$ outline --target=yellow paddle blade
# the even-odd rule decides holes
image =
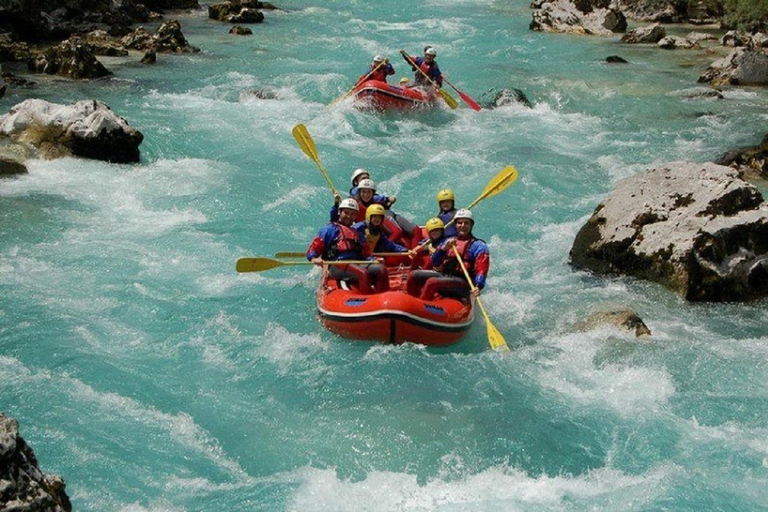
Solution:
[[[452,109],[456,109],[459,104],[457,100],[451,96],[448,92],[441,88],[437,90],[448,106]]]
[[[509,349],[503,336],[498,330],[492,322],[481,302],[479,296],[476,300],[482,312],[486,323],[486,328],[489,344],[493,350],[498,351],[508,352]]]
[[[241,258],[237,260],[236,267],[237,272],[260,272],[285,265],[286,263],[275,259],[259,257],[252,257],[248,258]]]
[[[503,169],[493,177],[484,190],[482,196],[484,198],[490,197],[499,193],[517,180],[518,176],[518,172],[511,164]]]
[[[302,151],[311,159],[319,163],[319,157],[314,142],[307,129],[304,124],[298,124],[292,129],[292,133]]]

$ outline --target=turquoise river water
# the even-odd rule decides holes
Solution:
[[[567,256],[576,232],[617,180],[666,161],[711,161],[729,149],[758,143],[768,127],[768,93],[759,89],[728,89],[721,100],[688,97],[713,55],[618,44],[618,39],[529,32],[530,10],[524,0],[327,1],[285,0],[287,12],[269,12],[251,37],[228,36],[229,26],[206,19],[204,11],[180,15],[183,31],[201,54],[159,55],[157,66],[139,65],[137,57],[104,59],[114,78],[94,83],[40,78],[36,90],[14,90],[0,101],[0,113],[30,95],[61,103],[99,98],[145,134],[140,165],[117,165],[71,158],[29,161],[29,175],[0,181],[0,410],[20,420],[22,436],[32,445],[45,471],[63,475],[76,510],[514,511],[522,510],[768,510],[768,313],[764,304],[690,304],[659,285],[628,279],[596,277],[570,268]],[[319,272],[305,267],[237,275],[233,266],[239,257],[303,250],[325,221],[332,196],[316,166],[302,154],[289,132],[296,123],[306,124],[337,187],[345,189],[354,167],[370,168],[383,191],[398,196],[398,210],[423,223],[435,210],[434,193],[452,185],[463,204],[472,201],[497,171],[512,163],[521,174],[514,186],[476,207],[476,234],[489,242],[493,267],[483,301],[512,350],[505,357],[489,350],[481,318],[461,343],[444,349],[353,342],[329,334],[315,319],[314,293]],[[407,115],[362,113],[346,103],[327,105],[347,90],[375,53],[387,54],[401,77],[406,71],[397,50],[418,54],[427,43],[437,46],[440,66],[453,83],[478,100],[491,88],[521,88],[533,103],[476,112],[464,107]],[[575,333],[570,326],[596,310],[629,306],[642,316],[654,334],[645,341],[610,327]],[[247,92],[270,88],[278,98],[261,100]],[[622,55],[630,65],[606,65],[605,56]]]

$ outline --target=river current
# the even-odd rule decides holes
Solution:
[[[37,89],[15,89],[0,101],[0,113],[32,95],[60,103],[100,98],[145,135],[141,165],[118,165],[73,158],[28,161],[29,175],[0,181],[0,410],[16,418],[45,471],[63,475],[76,510],[512,511],[517,510],[765,510],[768,499],[768,317],[764,302],[745,304],[690,304],[660,285],[630,279],[598,277],[570,268],[567,255],[576,233],[617,180],[670,160],[709,161],[736,147],[756,144],[768,130],[768,93],[761,89],[726,89],[722,100],[695,96],[696,79],[716,55],[619,44],[617,38],[585,37],[530,32],[527,0],[389,2],[286,0],[286,12],[270,12],[250,37],[229,36],[227,25],[207,19],[204,11],[181,14],[182,30],[199,54],[159,55],[157,66],[140,65],[137,57],[103,59],[115,76],[107,81],[73,82],[36,76]],[[483,302],[512,350],[505,356],[490,351],[481,317],[461,343],[443,349],[349,341],[328,333],[314,317],[318,271],[301,267],[238,275],[233,266],[239,257],[303,250],[326,219],[332,197],[317,167],[300,151],[290,133],[296,123],[305,123],[335,184],[344,191],[353,168],[368,167],[384,192],[398,196],[397,210],[422,223],[436,211],[435,191],[450,185],[464,205],[474,199],[497,171],[512,163],[521,175],[508,190],[477,205],[475,233],[489,243],[493,263]],[[441,69],[454,85],[482,102],[490,89],[520,88],[532,102],[474,112],[464,105],[417,114],[377,114],[356,110],[347,102],[327,106],[350,87],[376,52],[390,56],[399,77],[408,74],[397,50],[418,54],[427,43],[436,46]],[[594,311],[627,307],[639,312],[653,333],[645,340],[608,326],[578,333],[570,327]],[[608,66],[604,58],[617,54],[630,63]],[[249,94],[254,88],[273,92],[272,100]]]

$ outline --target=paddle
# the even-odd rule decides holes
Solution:
[[[333,184],[327,172],[320,161],[314,142],[307,129],[303,124],[298,124],[292,129],[292,133],[302,151],[312,160],[315,162],[324,177],[328,183],[334,195],[335,196],[340,195]]]
[[[274,254],[274,258],[301,258],[305,257],[305,253],[297,252],[278,252]],[[400,253],[396,252],[384,252],[380,253],[375,253],[371,254],[376,257],[402,256],[405,257],[411,255],[407,252]]]
[[[285,261],[264,257],[249,257],[237,259],[236,270],[241,273],[246,272],[260,272],[283,266],[307,266],[316,264],[310,261]],[[337,265],[360,264],[370,264],[377,263],[376,261],[362,260],[340,260],[338,261],[324,261],[322,265]]]
[[[446,91],[441,88],[422,70],[404,50],[399,51],[409,64],[421,73],[435,88],[444,100],[448,106],[452,109],[456,109],[458,106],[458,102]]]
[[[471,108],[476,111],[480,111],[481,109],[480,105],[476,101],[466,94],[461,91],[456,87],[444,76],[442,80],[452,87],[459,95],[464,102]]]
[[[353,87],[342,96],[332,101],[329,105],[329,107],[349,96],[355,89],[360,83],[366,80],[383,65],[386,63],[383,61],[377,65],[377,66],[361,79],[357,81]]]
[[[492,349],[507,352],[509,349],[504,338],[491,321],[478,295],[475,299],[485,319],[488,338],[489,343]],[[454,252],[456,258],[473,293],[476,289],[463,261],[458,253]]]

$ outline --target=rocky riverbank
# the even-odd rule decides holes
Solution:
[[[73,509],[65,490],[65,483],[61,477],[41,472],[32,449],[19,434],[19,422],[0,413],[0,510],[20,512],[46,511],[53,512],[65,512]]]

